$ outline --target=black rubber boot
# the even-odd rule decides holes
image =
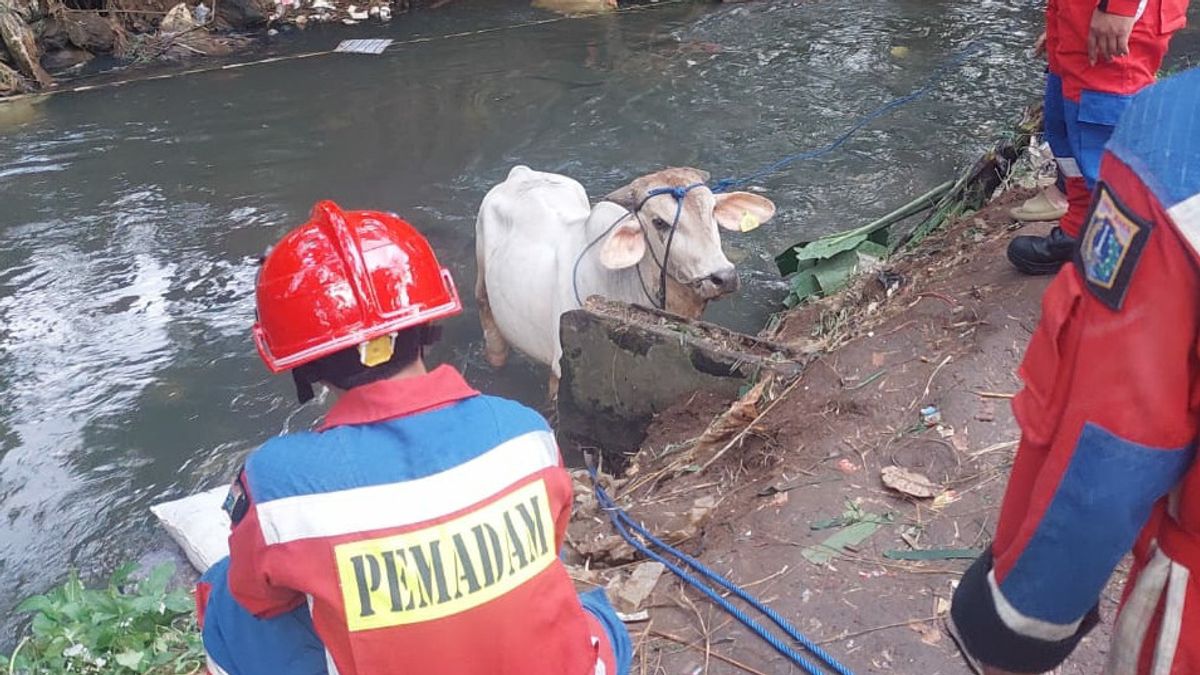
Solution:
[[[1061,266],[1073,258],[1077,240],[1069,236],[1057,226],[1046,236],[1018,236],[1011,241],[1007,250],[1007,257],[1017,270],[1028,275],[1048,275],[1057,273]]]

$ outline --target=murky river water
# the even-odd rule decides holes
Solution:
[[[770,257],[797,238],[863,223],[946,178],[991,140],[1040,86],[1037,66],[1025,52],[1040,24],[1036,8],[996,0],[780,1],[742,5],[692,4],[394,48],[379,57],[340,55],[140,84],[0,108],[0,618],[0,646],[9,643],[14,602],[57,581],[71,565],[93,573],[167,545],[146,509],[150,504],[228,480],[246,451],[273,434],[313,423],[320,405],[296,413],[288,378],[269,378],[249,341],[256,256],[327,196],[349,207],[387,208],[405,215],[427,233],[464,290],[473,286],[473,215],[481,196],[516,162],[571,174],[598,196],[643,171],[669,164],[698,166],[720,177],[747,171],[792,150],[822,144],[861,113],[918,85],[939,62],[972,39],[990,47],[929,96],[865,130],[836,155],[761,182],[782,209],[775,223],[727,242],[750,284],[746,293],[711,309],[708,317],[744,329],[756,328],[782,296]],[[279,52],[327,48],[343,37],[435,35],[544,17],[521,2],[457,1],[446,8],[399,18],[388,27],[328,28],[281,40]],[[436,358],[455,363],[486,390],[541,404],[544,373],[518,361],[498,375],[482,364],[477,320],[471,309],[449,324]]]

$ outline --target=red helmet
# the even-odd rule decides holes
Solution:
[[[394,215],[372,211],[343,211],[330,200],[317,203],[307,223],[291,231],[268,253],[257,282],[258,319],[252,331],[261,357],[271,371],[277,373],[402,330],[460,313],[462,306],[449,271],[440,266],[427,240],[410,224]]]

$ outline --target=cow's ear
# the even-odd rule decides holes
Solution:
[[[639,263],[645,254],[646,243],[640,226],[636,223],[625,223],[615,229],[606,239],[603,243],[600,252],[600,262],[604,267],[614,270],[631,267]]]
[[[611,193],[604,198],[604,201],[612,202],[622,207],[631,212],[635,210],[638,205],[636,192],[630,184]]]
[[[714,217],[719,225],[725,229],[737,232],[748,232],[769,221],[775,216],[776,208],[772,201],[762,196],[746,192],[734,192],[726,194],[717,194],[717,202],[714,208]]]

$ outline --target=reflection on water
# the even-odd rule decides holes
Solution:
[[[249,341],[256,257],[322,198],[404,213],[427,233],[464,290],[472,288],[474,211],[482,195],[517,162],[572,175],[598,195],[661,165],[694,165],[722,177],[830,139],[856,116],[917,86],[942,59],[972,39],[991,48],[926,99],[872,126],[835,155],[761,182],[781,209],[775,223],[727,242],[751,281],[747,293],[713,307],[708,316],[737,327],[754,328],[775,306],[781,292],[769,260],[795,239],[860,224],[940,181],[987,142],[1039,87],[1038,69],[1025,52],[1039,20],[1034,9],[991,0],[895,0],[875,3],[812,0],[728,6],[691,4],[390,49],[381,57],[340,55],[140,84],[0,107],[0,593],[0,616],[7,616],[16,600],[53,582],[72,564],[93,573],[166,544],[146,511],[149,503],[221,482],[235,471],[245,451],[285,428],[305,428],[320,414],[320,405],[296,412],[287,378],[268,378]],[[483,366],[477,320],[471,309],[450,322],[435,357],[455,363],[487,390],[541,404],[545,374],[519,360],[497,375]],[[433,35],[543,16],[517,2],[466,1],[356,32],[355,37]],[[330,27],[296,36],[278,49],[300,51],[327,47],[351,32]],[[895,45],[909,48],[903,59],[891,55]]]

